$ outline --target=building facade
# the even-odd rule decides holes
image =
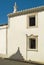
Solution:
[[[7,35],[8,25],[6,24],[4,25],[0,25],[0,57],[6,57],[7,51],[7,43],[6,45],[7,41]]]
[[[2,46],[0,46],[0,50],[1,48],[0,53],[7,55],[5,56],[7,57],[11,57],[12,55],[17,53],[18,50],[18,48],[21,54],[24,59],[24,60],[29,61],[29,60],[34,61],[35,61],[39,62],[44,63],[44,6],[42,6],[40,7],[34,8],[21,11],[18,11],[14,10],[14,12],[9,14],[8,15],[8,25],[4,26],[5,27],[4,31],[2,28],[0,31],[1,38],[0,43],[1,41]],[[3,43],[2,41],[3,39]],[[18,58],[18,55],[17,56]]]

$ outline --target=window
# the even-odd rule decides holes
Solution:
[[[37,50],[38,46],[38,36],[30,35],[32,36],[27,36],[27,50]]]
[[[38,19],[37,14],[36,12],[36,14],[34,13],[32,14],[28,14],[27,17],[28,17],[27,20],[28,18],[27,22],[28,26],[27,24],[28,29],[30,27],[36,27],[38,24],[37,19],[38,21],[37,17]]]
[[[29,26],[35,26],[35,16],[33,17],[29,17]]]
[[[29,48],[32,49],[36,49],[36,39],[31,38],[30,40],[29,38],[29,45],[30,43]]]

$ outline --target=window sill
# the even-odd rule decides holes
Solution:
[[[27,29],[34,28],[38,28],[38,26],[28,26]]]
[[[38,49],[27,49],[27,51],[37,51],[38,53]]]

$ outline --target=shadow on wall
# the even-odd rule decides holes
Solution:
[[[9,57],[10,59],[19,60],[24,60],[24,59],[21,53],[20,52],[19,46],[18,49],[16,53]]]

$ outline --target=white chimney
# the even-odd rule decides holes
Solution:
[[[17,12],[17,6],[15,1],[14,9],[13,13]]]

